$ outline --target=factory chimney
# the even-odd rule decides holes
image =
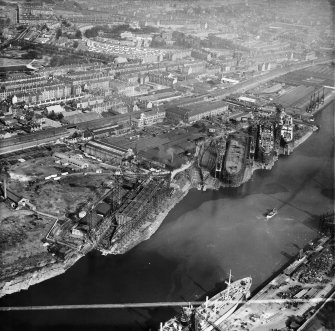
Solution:
[[[5,176],[4,178],[4,198],[6,201],[7,197],[7,180]]]

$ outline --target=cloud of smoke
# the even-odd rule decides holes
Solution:
[[[174,149],[171,147],[169,147],[166,152],[170,157],[171,155],[171,163],[173,163],[174,157]]]
[[[174,153],[175,151],[173,147],[170,147],[166,149],[165,148],[164,146],[160,146],[159,149],[158,153],[158,157],[164,162],[168,162],[173,163],[174,159]]]

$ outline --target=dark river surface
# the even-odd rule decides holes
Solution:
[[[234,279],[252,275],[254,289],[268,278],[312,239],[318,236],[317,227],[318,215],[333,208],[334,198],[334,102],[316,117],[316,121],[322,128],[314,134],[289,157],[281,157],[271,171],[260,170],[255,173],[252,180],[238,188],[201,192],[193,189],[183,201],[172,210],[159,229],[148,241],[142,243],[124,255],[103,257],[98,253],[92,253],[80,260],[64,274],[33,286],[29,290],[7,296],[0,300],[2,306],[107,303],[156,302],[192,300],[202,297],[205,293],[221,290],[230,268]],[[148,330],[157,328],[160,322],[172,317],[175,311],[170,308],[149,309],[119,309],[11,312],[0,312],[1,330]],[[265,222],[263,214],[267,209],[277,207],[280,212],[269,222]]]

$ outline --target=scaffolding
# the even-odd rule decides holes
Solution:
[[[167,196],[169,192],[169,182],[166,178],[154,177],[150,177],[146,179],[133,191],[131,193],[116,212],[115,216],[118,226],[115,232],[112,242],[121,241],[125,242],[139,235],[140,228],[147,222],[149,216],[158,210],[162,202]]]
[[[220,177],[222,171],[223,163],[224,158],[226,150],[226,141],[224,140],[219,140],[218,144],[217,145],[217,152],[216,165],[215,174],[215,178]]]
[[[309,103],[306,108],[306,112],[309,113],[313,112],[319,105],[324,103],[325,93],[323,88],[321,96],[320,94],[320,90],[315,91],[311,96],[310,102]]]

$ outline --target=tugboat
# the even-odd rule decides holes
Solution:
[[[278,212],[279,211],[275,208],[274,208],[270,210],[265,214],[266,219],[268,220],[275,216]]]

